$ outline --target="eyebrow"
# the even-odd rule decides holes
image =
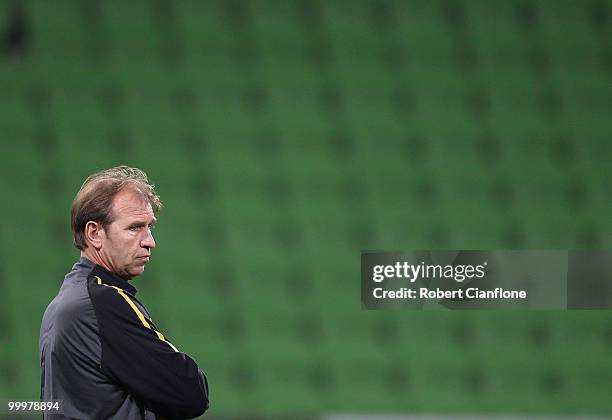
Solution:
[[[143,221],[137,221],[130,223],[128,226],[128,228],[135,227],[141,227],[147,225],[147,223]],[[153,220],[150,224],[150,225],[154,225],[157,223],[157,219],[153,219]]]

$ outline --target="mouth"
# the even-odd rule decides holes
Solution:
[[[137,257],[137,259],[147,262],[149,261],[150,257],[151,256],[139,256],[141,257]]]

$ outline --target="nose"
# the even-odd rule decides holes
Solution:
[[[149,249],[155,248],[156,244],[156,243],[153,237],[151,230],[147,229],[145,229],[146,233],[145,232],[145,236],[141,241],[141,247]]]

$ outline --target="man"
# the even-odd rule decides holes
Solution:
[[[65,277],[59,293],[49,305],[43,317],[40,335],[41,379],[41,397],[42,401],[63,400],[63,414],[52,418],[101,419],[181,419],[198,417],[208,408],[208,385],[206,377],[191,358],[178,350],[154,324],[146,309],[136,298],[136,289],[129,281],[142,274],[156,244],[150,230],[156,222],[155,214],[161,206],[159,197],[142,170],[121,166],[95,173],[85,181],[72,204],[71,221],[74,244],[81,252],[80,259]]]

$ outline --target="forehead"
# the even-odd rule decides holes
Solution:
[[[150,221],[151,220],[155,220],[154,214],[151,206],[144,196],[131,189],[124,189],[115,195],[113,201],[112,212],[114,221],[126,219],[134,220],[135,219]]]

